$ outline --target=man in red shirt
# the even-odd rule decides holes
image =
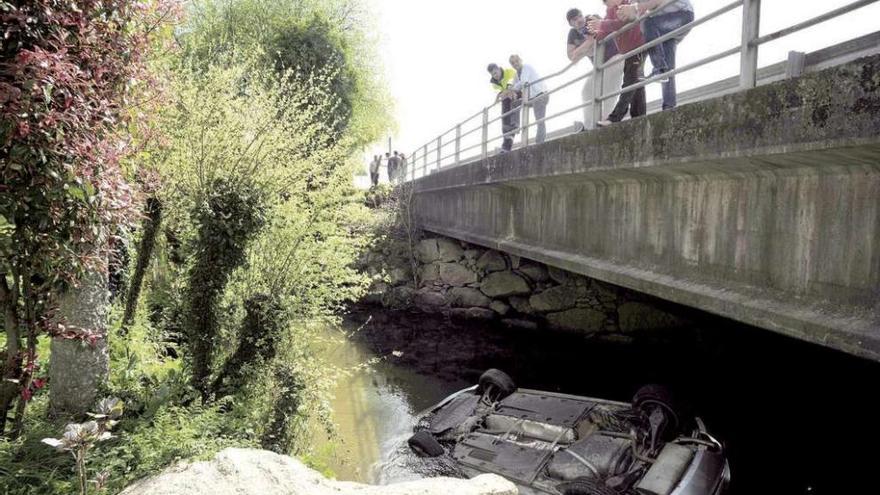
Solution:
[[[632,91],[623,93],[619,96],[616,106],[606,120],[598,122],[598,126],[607,126],[622,120],[628,111],[632,119],[646,114],[646,96],[644,87]],[[607,8],[605,19],[589,21],[587,25],[589,31],[595,33],[596,38],[601,40],[626,25],[628,21],[618,18],[618,8],[622,5],[629,5],[631,0],[603,0]],[[643,79],[644,52],[626,58],[624,64],[623,89],[636,83]],[[626,54],[644,44],[644,39],[639,25],[635,25],[619,35],[615,40],[621,54]]]

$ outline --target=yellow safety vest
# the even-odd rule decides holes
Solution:
[[[494,89],[500,92],[508,89],[508,85],[512,85],[517,75],[516,69],[511,68],[503,69],[503,75],[499,84],[493,79],[490,81]]]

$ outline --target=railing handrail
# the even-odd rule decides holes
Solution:
[[[534,99],[530,94],[530,87],[565,74],[578,64],[576,60],[557,71],[523,85],[523,103],[490,120],[489,112],[500,103],[500,99],[463,120],[411,153],[410,181],[416,179],[416,169],[426,173],[429,165],[436,165],[440,169],[444,160],[454,157],[456,165],[461,162],[460,153],[483,147],[483,157],[487,156],[487,144],[505,137],[506,133],[490,138],[487,131],[489,125],[517,112],[523,112],[523,124],[516,129],[522,131],[522,147],[529,145],[528,129],[532,127],[569,113],[586,108],[669,77],[698,68],[726,57],[741,53],[740,89],[746,89],[754,85],[757,68],[757,48],[761,45],[835,18],[874,3],[880,0],[858,0],[775,32],[758,37],[759,20],[761,0],[735,0],[706,15],[625,53],[616,55],[607,61],[602,61],[600,56],[594,57],[594,66],[590,71],[543,93],[548,96],[589,77],[595,77],[598,81],[608,67],[622,63],[626,58],[643,53],[660,44],[683,34],[739,7],[743,7],[743,29],[739,45],[642,81],[607,93],[597,88],[594,99],[529,123],[529,106]],[[595,43],[594,50],[598,53],[599,48],[616,39],[648,18],[659,13],[676,0],[666,0],[654,8],[645,12]],[[461,149],[461,139],[480,130],[484,132],[480,143]],[[461,131],[463,126],[478,117],[482,117],[481,125],[465,132]],[[428,147],[435,144],[436,159],[428,164]],[[455,152],[444,156],[441,148],[455,144]],[[444,142],[443,138],[454,131],[456,140]],[[420,169],[416,167],[417,157],[424,161]],[[598,113],[594,111],[593,124]]]

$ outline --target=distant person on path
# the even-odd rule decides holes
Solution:
[[[504,69],[493,63],[488,65],[487,69],[491,76],[490,82],[492,86],[498,93],[496,100],[502,100],[502,115],[511,113],[502,118],[502,130],[504,137],[502,145],[502,153],[511,151],[513,144],[513,139],[520,125],[519,112],[514,110],[520,106],[521,101],[517,92],[513,88],[517,73],[514,68]]]
[[[379,177],[379,172],[381,164],[381,155],[375,155],[373,160],[369,166],[370,178],[372,186],[374,187],[378,185]]]
[[[676,0],[642,21],[642,26],[646,42],[650,42],[662,36],[690,23],[694,20],[694,10],[690,0]],[[676,68],[676,51],[678,42],[682,40],[687,33],[683,33],[647,50],[654,70],[648,77],[660,75]],[[623,5],[618,8],[618,16],[627,22],[635,19],[650,10],[655,9],[662,4],[664,0],[640,0],[635,4]],[[662,86],[662,109],[666,110],[674,108],[677,104],[677,96],[674,76],[661,79]]]
[[[408,163],[406,157],[404,153],[400,153],[399,158],[400,159],[399,166],[399,178],[401,182],[405,180],[407,175]]]
[[[595,68],[596,63],[593,59],[594,49],[596,42],[595,36],[589,33],[586,25],[588,20],[601,19],[597,16],[585,17],[579,9],[573,8],[568,11],[566,16],[570,29],[567,40],[567,56],[573,62],[577,62],[585,57],[589,58]],[[612,65],[604,69],[602,81],[603,92],[617,89],[622,86],[624,64],[620,62]],[[594,99],[595,74],[586,78],[582,91],[582,100],[585,105]],[[583,108],[583,130],[588,130],[594,128],[592,116],[593,106],[589,105]],[[604,44],[604,53],[602,60],[606,61],[610,60],[618,54],[616,44],[613,40]],[[601,102],[602,111],[600,112],[602,116],[608,115],[612,110],[615,104],[615,99],[606,99]]]
[[[385,157],[386,167],[388,179],[389,182],[391,182],[392,172],[392,168],[393,164],[391,154],[390,152],[386,152]]]
[[[543,82],[533,83],[541,78],[533,67],[524,63],[519,55],[514,54],[510,56],[509,61],[511,65],[517,72],[513,88],[522,94],[522,100],[526,108],[531,107],[537,124],[537,129],[535,142],[539,144],[544,142],[546,137],[546,123],[542,120],[546,115],[546,111],[549,100],[546,86]],[[528,95],[524,93],[527,82],[529,85]]]
[[[389,158],[388,172],[389,176],[389,182],[393,184],[396,183],[400,167],[400,159],[398,151],[395,150],[392,157]]]
[[[621,121],[628,111],[632,119],[646,114],[646,96],[644,86],[635,90],[622,93],[618,98],[617,103],[608,118],[596,124],[600,126],[607,126]],[[603,0],[607,7],[606,17],[602,20],[593,19],[587,22],[587,30],[595,34],[596,38],[600,40],[623,27],[628,23],[618,17],[618,8],[622,5],[630,5],[630,0]],[[643,78],[644,52],[626,57],[624,64],[623,88],[636,84]],[[636,25],[623,32],[616,39],[618,48],[623,55],[635,49],[645,43],[640,27]]]

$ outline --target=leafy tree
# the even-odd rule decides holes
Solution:
[[[131,223],[135,194],[120,165],[127,151],[124,127],[138,125],[137,112],[130,112],[131,97],[144,94],[150,78],[143,56],[164,23],[174,15],[176,4],[169,0],[156,0],[136,3],[123,0],[85,0],[74,3],[55,0],[15,0],[0,2],[0,19],[5,29],[0,49],[0,156],[0,217],[4,227],[0,241],[0,296],[5,312],[6,351],[0,394],[0,431],[4,430],[9,410],[18,399],[15,429],[19,431],[38,367],[36,351],[38,335],[45,329],[57,337],[96,343],[105,337],[88,329],[66,327],[52,315],[58,298],[66,287],[74,287],[84,271],[105,269],[107,242],[114,229]],[[72,369],[68,373],[86,372],[90,370]]]
[[[354,149],[379,139],[390,126],[390,99],[381,80],[373,39],[367,34],[372,21],[361,0],[208,0],[193,3],[189,21],[180,38],[187,54],[186,63],[198,68],[210,66],[219,58],[228,59],[247,58],[256,50],[263,54],[256,63],[260,66],[294,78],[298,84],[313,74],[322,74],[328,81],[321,89],[328,94],[312,93],[317,100],[309,99],[297,104],[321,107],[324,111],[313,116],[332,126],[327,136],[329,144],[343,136]],[[336,102],[332,107],[324,107],[322,102],[328,98]]]

